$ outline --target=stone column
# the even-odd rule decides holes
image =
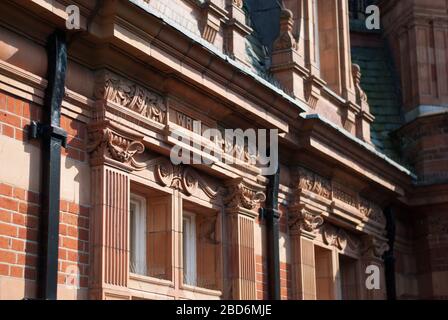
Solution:
[[[366,235],[363,240],[363,254],[360,260],[361,274],[360,288],[361,290],[361,299],[368,300],[385,300],[387,297],[384,265],[383,254],[387,251],[389,247],[386,239],[371,235]],[[379,268],[379,289],[369,289],[366,284],[367,277],[369,277],[370,273],[366,273],[369,266],[373,266]]]
[[[89,125],[89,142],[88,149],[91,156],[92,212],[91,227],[91,250],[92,254],[90,295],[91,299],[128,299],[127,289],[129,270],[129,192],[130,188],[129,181],[129,172],[145,167],[134,160],[134,155],[144,152],[144,146],[141,141],[144,138],[110,121],[104,120],[99,122]]]
[[[265,200],[265,194],[261,191],[262,188],[243,182],[241,178],[228,184],[228,193],[224,200],[226,207],[225,212],[226,216],[227,242],[227,252],[229,268],[227,277],[229,281],[225,281],[225,291],[231,299],[240,300],[252,300],[256,299],[256,281],[254,232],[255,224],[255,220],[258,215],[257,210],[257,204]]]
[[[293,278],[292,276],[293,298],[299,300],[316,300],[316,280],[315,261],[314,240],[316,236],[316,231],[323,223],[323,219],[320,214],[308,211],[302,204],[294,204],[290,207],[289,216],[289,224],[291,244]]]

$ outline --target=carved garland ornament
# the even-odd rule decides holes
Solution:
[[[137,162],[134,158],[135,155],[144,153],[145,148],[141,140],[142,138],[132,133],[109,122],[91,125],[89,131],[89,142],[87,146],[87,150],[91,155],[91,159],[102,159],[109,158],[129,166],[135,170],[141,170],[145,168],[146,164]]]
[[[188,195],[194,194],[198,187],[210,198],[214,200],[220,192],[220,188],[211,188],[206,181],[191,167],[180,165],[173,165],[169,160],[163,160],[162,162],[156,165],[155,174],[157,182],[163,186],[167,186],[171,188],[179,190]]]
[[[96,99],[104,99],[131,110],[147,118],[163,124],[165,122],[167,110],[162,97],[157,94],[135,84],[110,73],[105,73],[96,91]]]

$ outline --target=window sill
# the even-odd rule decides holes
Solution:
[[[174,284],[173,281],[169,280],[160,279],[142,275],[131,273],[130,273],[129,277],[131,280],[148,283],[153,284],[166,286],[174,288]]]
[[[205,288],[182,284],[181,287],[183,290],[196,293],[201,293],[201,294],[219,297],[223,296],[222,295],[222,291],[218,290],[207,289]]]

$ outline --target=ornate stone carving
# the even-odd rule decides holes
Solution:
[[[188,195],[192,195],[199,187],[209,198],[213,199],[216,198],[220,191],[220,189],[211,187],[201,176],[197,171],[190,167],[181,165],[173,165],[169,160],[165,159],[156,165],[155,170],[155,175],[157,182],[163,186],[167,186],[171,188],[179,190]]]
[[[107,72],[102,75],[101,80],[97,83],[97,87],[95,95],[97,99],[104,99],[131,110],[147,118],[163,124],[165,122],[167,110],[162,97],[161,96],[138,85],[113,74]]]
[[[331,198],[331,183],[327,179],[323,178],[316,174],[310,171],[300,167],[296,172],[297,178],[297,185],[299,189],[304,189],[312,192],[329,199]]]
[[[143,163],[137,162],[134,158],[135,155],[143,153],[145,148],[142,142],[143,137],[132,132],[109,121],[105,121],[100,123],[94,124],[89,126],[89,141],[87,146],[87,150],[90,154],[92,160],[103,160],[107,158],[112,159],[128,166],[134,170],[141,170],[147,166]]]
[[[313,213],[306,209],[305,205],[298,205],[290,209],[289,215],[289,219],[288,224],[292,232],[303,232],[311,234],[314,234],[317,230],[325,222],[321,214]]]
[[[329,224],[326,224],[324,228],[322,233],[324,242],[328,245],[337,247],[339,249],[343,250],[346,248],[348,241],[348,234],[342,229]]]
[[[381,224],[385,224],[386,222],[384,215],[380,207],[378,206],[372,202],[362,198],[360,200],[359,208],[360,212],[363,216]]]
[[[298,45],[297,46],[297,42],[292,33],[293,27],[293,12],[287,9],[283,9],[281,13],[280,24],[280,35],[274,43],[274,50],[283,50],[292,49],[296,50]]]
[[[244,208],[250,210],[254,209],[258,203],[265,201],[266,197],[264,193],[247,184],[240,180],[240,182],[229,186],[227,195],[225,196],[224,201],[228,208]]]
[[[356,196],[350,193],[335,185],[333,185],[333,197],[353,207],[357,208],[358,206],[358,200]]]
[[[383,254],[388,250],[389,250],[389,246],[386,241],[387,240],[379,239],[377,237],[370,235],[368,235],[364,237],[363,242],[363,256],[369,258],[382,258]]]

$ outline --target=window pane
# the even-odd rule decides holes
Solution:
[[[146,264],[146,226],[145,222],[146,218],[146,201],[144,198],[133,195],[130,202],[130,272],[143,275],[146,275],[147,271]]]

